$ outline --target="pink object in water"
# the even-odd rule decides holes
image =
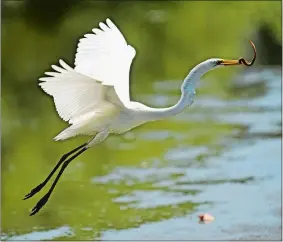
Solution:
[[[216,219],[211,215],[209,213],[205,213],[203,214],[198,215],[200,221],[203,222],[210,222]]]

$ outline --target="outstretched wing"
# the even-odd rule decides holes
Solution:
[[[77,72],[63,61],[60,60],[61,67],[54,65],[51,67],[57,72],[46,72],[45,74],[50,76],[48,77],[43,77],[38,80],[43,81],[38,84],[49,95],[53,96],[56,109],[59,115],[64,121],[68,121],[72,124],[78,118],[82,115],[90,112],[94,113],[101,108],[101,104],[105,99],[105,93],[109,91],[110,87],[104,86],[99,82],[89,77]]]
[[[75,61],[75,70],[85,75],[93,78],[96,80],[101,81],[103,85],[108,85],[113,86],[120,100],[125,104],[130,101],[129,90],[129,76],[131,63],[136,53],[135,49],[132,46],[128,45],[125,39],[120,31],[110,19],[106,19],[106,24],[102,23],[99,23],[100,29],[95,28],[92,30],[94,34],[86,34],[84,38],[80,39],[80,43],[78,45]]]

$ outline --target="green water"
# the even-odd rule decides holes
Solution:
[[[37,79],[61,58],[72,64],[78,38],[109,16],[117,23],[129,42],[137,51],[131,74],[131,91],[133,99],[154,107],[164,107],[174,104],[178,99],[182,79],[195,64],[209,57],[236,58],[251,53],[246,39],[261,22],[266,22],[280,41],[280,2],[184,2],[162,3],[137,2],[118,5],[112,4],[77,4],[53,25],[45,25],[23,11],[24,5],[8,7],[2,23],[2,228],[2,239],[56,240],[131,239],[234,239],[278,239],[281,235],[280,225],[281,161],[281,71],[280,67],[254,66],[241,76],[243,68],[221,69],[207,75],[199,84],[195,103],[178,116],[165,120],[149,123],[120,136],[112,136],[103,143],[85,153],[70,165],[61,179],[47,205],[36,216],[28,217],[29,211],[46,192],[49,186],[31,199],[22,202],[23,196],[46,177],[62,154],[86,141],[87,137],[79,137],[62,143],[51,140],[67,126],[57,115],[51,98],[44,94],[37,85]],[[211,213],[217,218],[213,223],[204,225],[197,222],[197,214],[206,211]]]

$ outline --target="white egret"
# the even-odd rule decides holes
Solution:
[[[118,134],[123,133],[140,125],[146,122],[158,120],[178,114],[186,107],[192,105],[195,94],[196,83],[202,75],[211,70],[221,66],[236,65],[244,64],[248,66],[253,64],[256,56],[256,52],[254,44],[250,41],[254,50],[254,56],[251,62],[247,62],[242,58],[235,60],[229,60],[218,58],[209,59],[195,66],[186,77],[181,87],[181,96],[176,105],[166,108],[152,108],[140,103],[132,101],[129,94],[129,76],[131,63],[136,53],[135,49],[130,45],[128,45],[123,35],[111,20],[107,19],[105,24],[99,23],[100,29],[96,28],[92,29],[93,34],[86,34],[79,42],[75,59],[74,68],[71,67],[62,60],[58,60],[61,66],[51,65],[55,72],[46,72],[47,77],[40,78],[40,87],[48,94],[53,96],[57,112],[64,121],[68,121],[71,126],[65,129],[54,138],[56,141],[60,140],[64,140],[77,135],[89,135],[93,137],[84,144],[63,155],[56,166],[42,183],[33,189],[23,199],[27,199],[33,196],[43,188],[58,168],[62,166],[50,189],[35,206],[30,215],[34,215],[46,204],[60,177],[70,162],[89,148],[103,141],[111,134]],[[68,159],[67,159],[71,154],[75,154]]]

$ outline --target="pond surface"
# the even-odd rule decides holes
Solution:
[[[91,240],[95,239],[106,240],[235,240],[246,239],[281,240],[281,70],[275,68],[257,69],[252,72],[248,72],[238,77],[233,81],[229,90],[232,98],[224,100],[216,96],[196,96],[195,103],[181,114],[166,120],[150,123],[129,132],[121,136],[113,136],[72,163],[60,181],[53,195],[44,209],[37,216],[29,217],[28,213],[45,191],[26,201],[20,201],[24,194],[44,179],[57,161],[61,154],[79,144],[78,141],[69,141],[63,144],[53,143],[51,133],[43,139],[38,152],[31,149],[27,138],[27,145],[23,144],[20,152],[12,157],[9,166],[5,165],[3,190],[2,205],[3,212],[2,225],[2,239],[17,240]],[[179,87],[181,81],[157,81],[152,84],[152,91],[148,93],[139,93],[139,100],[146,100],[150,106],[168,106],[177,100],[176,91]],[[207,224],[198,223],[198,214],[207,212],[215,216],[215,221]],[[28,132],[39,132],[42,124],[39,119]],[[17,162],[22,156],[26,161]]]

